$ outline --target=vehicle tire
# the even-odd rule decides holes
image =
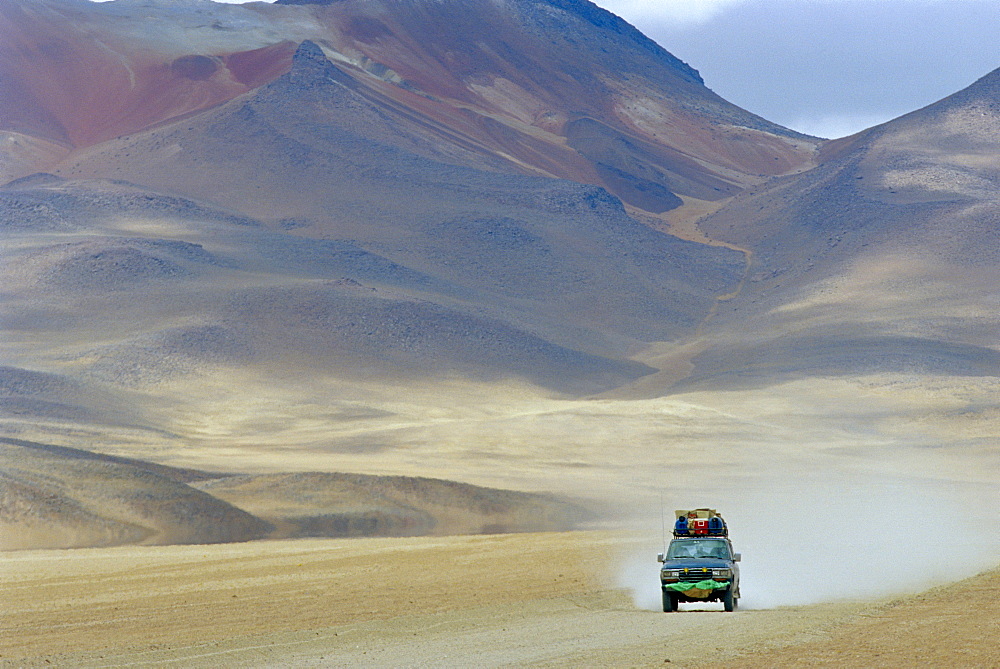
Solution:
[[[723,596],[723,604],[726,612],[732,612],[736,610],[738,605],[738,600],[732,587],[726,590]]]
[[[662,596],[663,612],[676,612],[678,609],[678,602],[675,594],[665,589],[662,589]]]

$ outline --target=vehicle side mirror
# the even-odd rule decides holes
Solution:
[[[658,553],[657,556],[657,561],[661,563],[665,562],[665,557],[664,553]]]
[[[741,560],[741,553],[735,553],[734,556],[734,562],[740,562]]]

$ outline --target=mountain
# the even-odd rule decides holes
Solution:
[[[264,30],[262,22],[252,23],[252,12],[195,2],[145,7],[131,3],[96,4],[84,0],[30,1],[4,4],[0,11],[4,47],[0,59],[3,87],[0,99],[4,130],[71,148],[87,146],[228,100],[280,75],[286,69],[295,45],[277,40],[264,44],[261,36],[251,34],[254,28]],[[185,46],[204,47],[208,54],[184,52]]]
[[[821,165],[807,173],[774,179],[734,199],[725,209],[699,222],[706,234],[745,249],[752,259],[748,277],[738,296],[725,302],[711,324],[715,341],[695,359],[696,371],[683,383],[687,386],[733,385],[733,369],[745,382],[760,385],[805,375],[839,375],[890,371],[922,374],[994,377],[1000,373],[996,287],[1000,274],[1000,148],[995,141],[1000,129],[1000,73],[998,69],[953,96],[890,122],[823,146]]]
[[[610,13],[584,0],[283,0],[275,3],[217,4],[208,0],[28,0],[0,5],[0,434],[6,436],[5,466],[22,472],[0,480],[0,493],[24,510],[55,498],[52,508],[74,509],[59,524],[60,545],[377,532],[564,529],[583,517],[562,502],[495,490],[499,488],[580,494],[604,508],[618,509],[713,455],[735,471],[749,458],[742,445],[773,429],[776,444],[798,431],[739,415],[844,380],[861,388],[949,379],[963,398],[964,417],[992,425],[988,386],[997,377],[997,72],[942,102],[849,138],[825,143],[765,121],[717,97],[695,70]],[[469,480],[491,489],[489,504],[441,479]],[[219,477],[179,481],[151,464]],[[108,487],[110,498],[64,492]],[[134,499],[168,500],[154,510]]]
[[[84,0],[28,0],[0,8],[0,79],[7,88],[0,127],[23,145],[33,142],[79,150],[235,99],[290,70],[297,45],[311,39],[329,59],[329,75],[356,95],[351,104],[368,106],[367,115],[340,121],[356,128],[376,110],[392,128],[373,129],[379,139],[470,166],[569,179],[604,186],[632,206],[659,213],[678,207],[682,198],[715,202],[764,177],[807,165],[816,142],[734,107],[705,88],[698,73],[615,16],[585,0],[448,1],[435,3],[397,0],[221,5],[192,0],[137,5],[129,2],[91,3]]]
[[[626,358],[636,347],[689,334],[743,275],[742,254],[662,234],[627,213],[659,214],[687,203],[718,201],[776,171],[786,171],[810,161],[814,142],[742,111],[710,93],[695,72],[616,17],[587,2],[441,3],[412,2],[223,6],[194,1],[163,6],[32,0],[5,11],[9,79],[32,95],[9,96],[9,131],[67,145],[72,152],[43,176],[15,179],[2,194],[8,226],[18,239],[6,264],[20,297],[7,303],[7,318],[62,340],[67,321],[89,335],[76,346],[61,345],[60,363],[101,382],[152,384],[208,366],[274,366],[362,378],[456,373],[477,378],[515,377],[568,393],[599,393],[655,370]],[[67,55],[118,75],[52,92]],[[114,110],[94,110],[85,105],[99,88]],[[238,69],[252,51],[260,65],[257,80]],[[66,243],[57,231],[73,228],[74,242]],[[94,336],[102,324],[129,324]],[[308,33],[291,55],[283,48]],[[96,119],[105,124],[100,131],[82,125]],[[93,307],[68,315],[81,302]],[[127,80],[129,93],[112,89]]]

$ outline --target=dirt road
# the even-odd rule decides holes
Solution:
[[[0,554],[0,586],[3,596],[0,630],[0,666],[200,667],[315,666],[712,666],[755,667],[793,665],[870,666],[875,656],[880,666],[936,665],[939,658],[949,657],[948,666],[999,666],[993,639],[1000,638],[1000,616],[992,606],[1000,592],[1000,575],[992,573],[949,589],[938,589],[907,600],[829,604],[723,614],[715,604],[678,614],[642,610],[610,579],[616,562],[637,543],[616,533],[576,533],[404,539],[305,540],[207,546],[137,547]]]

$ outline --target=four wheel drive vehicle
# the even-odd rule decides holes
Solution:
[[[680,602],[722,602],[726,611],[731,612],[737,608],[739,596],[739,568],[740,554],[734,552],[728,536],[728,529],[722,517],[713,509],[697,509],[692,511],[680,510],[676,512],[676,519],[672,539],[666,552],[658,555],[658,561],[662,563],[660,577],[664,612],[677,611]]]

